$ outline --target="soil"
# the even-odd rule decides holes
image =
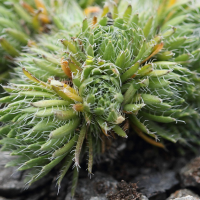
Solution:
[[[115,194],[111,194],[107,195],[108,200],[137,200],[140,196],[141,198],[141,193],[138,193],[137,190],[138,189],[137,184],[133,183],[131,183],[127,184],[123,179],[120,184],[119,182],[117,185],[117,192]]]

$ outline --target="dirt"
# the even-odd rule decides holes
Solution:
[[[135,200],[139,199],[139,198],[141,195],[142,194],[137,191],[138,188],[136,183],[126,183],[123,179],[121,182],[117,184],[117,191],[116,193],[107,195],[108,200]]]

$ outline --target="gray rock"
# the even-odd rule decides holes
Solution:
[[[174,193],[170,195],[171,196],[166,199],[167,200],[199,200],[200,198],[199,196],[190,190],[186,189],[180,189],[182,190],[178,190]]]
[[[12,199],[7,199],[3,197],[0,197],[0,200],[10,200]]]
[[[39,200],[44,199],[45,194],[46,195],[44,190],[38,193],[36,192],[24,195],[19,197],[15,197],[11,199],[10,198],[0,197],[0,200]]]
[[[199,200],[199,197],[198,199],[193,197],[189,195],[188,196],[174,199],[175,200]]]
[[[75,196],[73,199],[74,200],[107,200],[106,195],[111,192],[115,192],[116,190],[117,181],[113,178],[112,177],[102,173],[98,172],[96,172],[92,179],[86,178],[88,179],[79,179],[79,180]],[[72,200],[70,193],[70,189],[65,199],[66,200]]]
[[[141,193],[147,196],[147,198],[154,197],[154,199],[165,199],[166,197],[166,191],[172,188],[179,183],[175,176],[176,174],[172,171],[166,171],[168,172],[160,173],[154,173],[149,176],[147,175],[140,175],[133,179],[132,182],[137,183],[139,190],[140,188]]]
[[[182,183],[185,187],[192,186],[199,188],[200,188],[200,156],[194,159],[190,162],[184,167],[182,168],[180,172],[180,176],[182,181]]]
[[[39,188],[49,181],[50,181],[52,177],[51,176],[45,177],[37,182],[33,184],[28,188],[25,188],[24,178],[26,177],[28,172],[19,171],[18,172],[16,167],[12,167],[6,168],[4,167],[6,163],[10,161],[14,157],[9,155],[10,152],[0,152],[0,161],[1,159],[0,168],[0,196],[6,197],[8,198],[12,198],[22,194],[24,194]]]
[[[149,199],[145,196],[143,195],[138,199],[141,200],[147,200]]]

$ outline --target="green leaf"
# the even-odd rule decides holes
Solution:
[[[51,132],[50,136],[48,137],[53,138],[60,138],[74,132],[76,128],[77,128],[80,123],[80,118],[76,118],[74,119],[73,119],[69,122],[63,126],[62,126]]]

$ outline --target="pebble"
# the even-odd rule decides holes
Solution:
[[[166,199],[166,191],[171,189],[178,184],[179,184],[179,182],[176,178],[176,176],[175,172],[171,171],[165,171],[167,172],[159,173],[153,173],[150,175],[140,175],[133,179],[132,182],[137,183],[139,190],[140,188],[141,193],[147,196],[147,198],[156,199],[154,200],[161,199]]]
[[[190,190],[188,189],[180,189],[182,190],[178,190],[174,193],[170,195],[171,196],[166,199],[167,200],[200,200],[200,197],[196,194]]]
[[[111,192],[115,192],[116,190],[117,181],[112,177],[106,174],[98,172],[96,172],[92,179],[88,178],[79,180],[75,196],[73,199],[74,200],[80,200],[78,199],[85,200],[107,200],[107,197],[106,199],[107,194]],[[72,200],[70,193],[70,189],[65,199],[66,200]]]
[[[192,187],[200,188],[200,156],[198,157],[197,157],[191,161],[185,166],[181,169],[180,174],[181,182],[184,187],[189,187],[194,186]]]
[[[28,188],[26,188],[24,181],[24,179],[27,175],[28,171],[24,172],[25,171],[17,171],[17,168],[15,167],[11,167],[5,168],[5,164],[10,161],[14,157],[9,155],[9,152],[0,152],[0,194],[1,198],[5,197],[6,198],[14,198],[17,200],[19,200],[15,197],[23,195],[25,195],[30,192],[34,193],[36,195],[32,195],[32,200],[38,199],[37,197],[42,195],[43,194],[42,189],[43,186],[53,178],[50,176],[44,178],[37,182],[33,184]],[[34,192],[36,190],[39,192]],[[35,199],[34,196],[37,196]],[[28,198],[25,199],[28,200]]]

